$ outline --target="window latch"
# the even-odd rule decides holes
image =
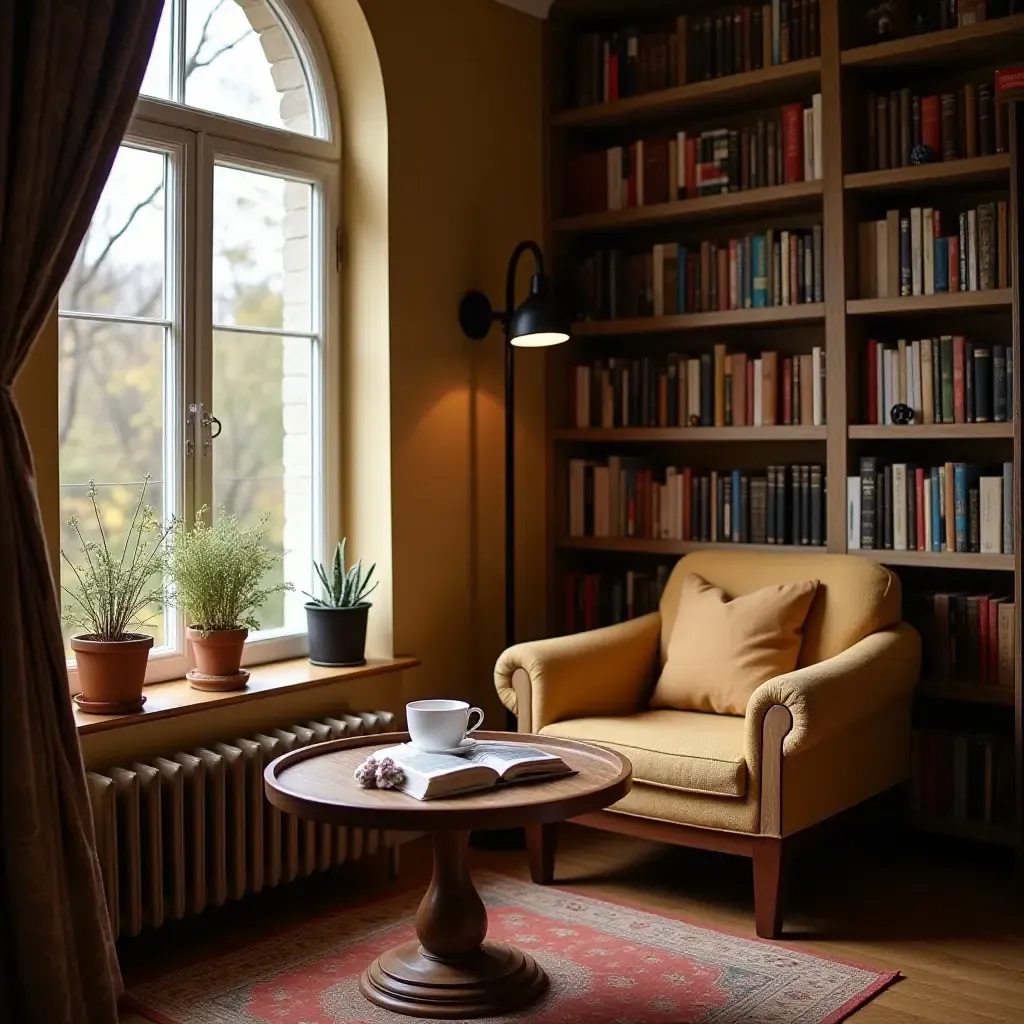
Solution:
[[[189,430],[194,436],[195,424],[197,420],[201,429],[208,432],[208,436],[202,441],[202,454],[205,459],[210,453],[212,441],[219,437],[223,429],[221,421],[203,408],[202,403],[192,403],[189,407]],[[193,437],[186,437],[186,452],[189,457],[194,455],[195,447]]]

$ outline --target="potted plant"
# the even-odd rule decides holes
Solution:
[[[330,573],[322,563],[315,562],[314,566],[324,590],[323,598],[306,593],[310,600],[305,606],[307,616],[310,663],[334,668],[365,664],[365,643],[368,613],[371,606],[366,599],[378,584],[369,585],[375,569],[374,563],[364,575],[361,560],[347,570],[345,564],[346,539],[342,538],[336,547]]]
[[[271,594],[294,589],[288,582],[265,586],[266,573],[283,557],[270,550],[266,540],[267,514],[252,526],[243,526],[237,517],[220,512],[212,525],[205,523],[206,505],[198,511],[195,523],[191,529],[178,526],[169,560],[170,575],[174,586],[174,601],[185,614],[189,624],[186,634],[192,646],[197,667],[185,674],[194,688],[208,690],[229,690],[245,688],[249,673],[239,667],[248,630],[260,627],[255,613]]]
[[[167,564],[166,540],[174,524],[162,528],[153,509],[144,502],[150,477],[145,478],[122,546],[111,544],[99,511],[95,481],[90,481],[88,493],[100,540],[85,540],[77,516],[66,521],[79,539],[84,562],[76,564],[62,547],[61,555],[78,584],[62,588],[73,602],[64,608],[64,621],[83,628],[85,632],[70,638],[70,645],[76,656],[80,692],[74,698],[80,709],[95,713],[124,713],[140,710],[145,700],[142,694],[149,652],[154,642],[153,636],[136,630],[147,625],[142,613],[154,614],[164,605],[164,576]]]

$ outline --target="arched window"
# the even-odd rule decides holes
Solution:
[[[312,565],[339,531],[336,381],[339,167],[334,88],[320,42],[299,0],[167,0],[136,110],[90,227],[60,294],[59,422],[61,518],[89,515],[88,482],[96,480],[108,538],[125,535],[126,518],[144,476],[151,476],[149,497],[164,519],[224,508],[249,522],[268,512],[271,542],[285,555],[276,575],[294,584],[296,591],[272,598],[259,615],[263,629],[250,636],[246,663],[302,653],[305,640],[304,595],[315,588]],[[156,615],[151,679],[178,677],[187,665],[184,624],[173,610]],[[61,545],[76,547],[65,526]]]

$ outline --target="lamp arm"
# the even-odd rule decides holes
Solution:
[[[505,310],[494,313],[494,319],[506,326],[510,320],[515,309],[515,296],[516,276],[519,260],[527,252],[533,254],[536,274],[544,274],[544,268],[543,253],[538,243],[531,240],[527,240],[519,243],[514,249],[509,262],[506,280],[506,293]]]

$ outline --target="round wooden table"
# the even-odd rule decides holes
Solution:
[[[496,829],[553,823],[609,806],[625,795],[631,787],[631,765],[616,753],[578,742],[550,737],[477,731],[476,738],[521,743],[559,755],[577,772],[574,776],[422,802],[400,792],[359,788],[353,777],[354,770],[372,750],[407,741],[405,732],[334,740],[294,750],[274,760],[264,771],[268,800],[283,811],[324,823],[379,829],[431,832],[433,847],[433,876],[416,916],[417,941],[408,942],[384,953],[361,974],[360,989],[371,1002],[409,1016],[458,1019],[497,1015],[532,1003],[547,989],[547,975],[530,955],[506,943],[487,939],[487,914],[466,865],[470,829]]]

